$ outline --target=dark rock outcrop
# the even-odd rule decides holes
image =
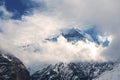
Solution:
[[[29,73],[23,63],[17,58],[12,55],[8,54],[6,54],[0,51],[0,80],[29,80],[30,76],[29,78]]]

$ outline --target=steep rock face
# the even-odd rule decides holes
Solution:
[[[0,52],[0,80],[29,80],[29,73],[23,63],[18,59],[12,55],[6,54],[5,54],[2,52]]]
[[[80,62],[82,63],[71,63],[67,64],[63,63],[59,63],[54,65],[51,65],[46,68],[45,68],[42,70],[36,72],[31,76],[31,80],[92,80],[98,77],[103,73],[106,71],[109,71],[113,69],[114,63],[110,62],[102,63],[84,63]]]

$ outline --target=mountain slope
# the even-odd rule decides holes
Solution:
[[[0,80],[29,80],[29,73],[23,63],[18,59],[12,55],[6,54],[0,51]]]
[[[42,70],[36,72],[31,76],[31,80],[91,80],[98,77],[103,73],[106,71],[109,71],[113,69],[114,65],[115,64],[111,62],[97,63],[98,62],[94,63],[95,62],[91,63],[85,62],[82,62],[78,63],[68,63],[70,64],[64,63],[60,63],[53,65],[51,65],[46,68],[45,68]]]
[[[114,70],[108,71],[107,71],[101,75],[100,76],[99,78],[93,80],[120,80],[120,64],[116,66],[112,69]]]

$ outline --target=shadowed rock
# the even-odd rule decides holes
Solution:
[[[0,51],[0,80],[29,80],[29,73],[23,63],[17,58],[12,55],[8,54],[4,54],[4,53]]]

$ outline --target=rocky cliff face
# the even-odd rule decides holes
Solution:
[[[110,62],[98,63],[84,63],[80,62],[82,63],[71,63],[67,64],[63,63],[59,63],[54,65],[51,65],[46,68],[45,68],[42,70],[38,71],[31,76],[31,80],[92,80],[98,77],[103,73],[106,71],[109,71],[113,69],[114,63]]]
[[[12,55],[6,54],[5,54],[2,52],[0,52],[0,80],[29,80],[29,73],[23,63],[17,58]]]

